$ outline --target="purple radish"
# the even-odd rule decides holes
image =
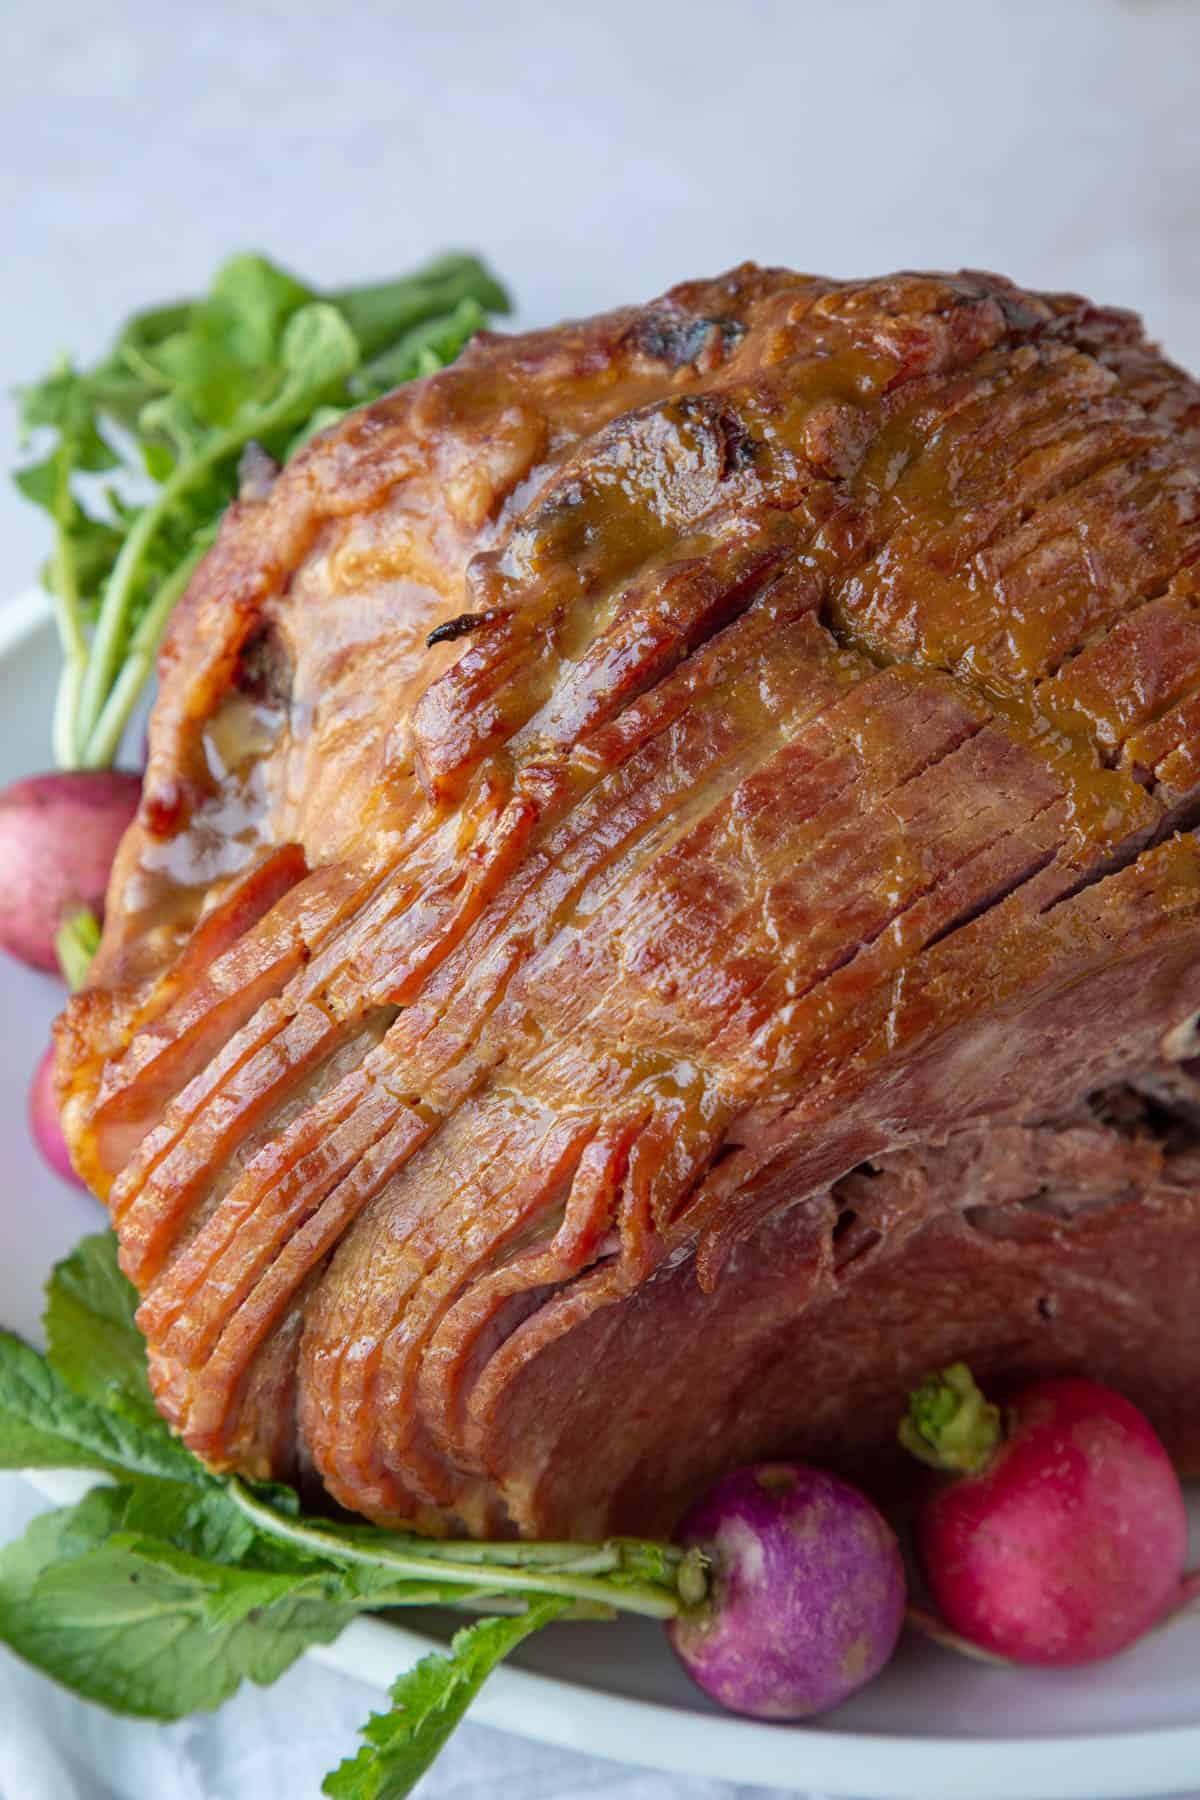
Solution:
[[[0,795],[0,947],[30,966],[58,973],[55,938],[64,917],[75,908],[87,908],[101,916],[111,867],[121,839],[138,808],[142,779],[136,774],[111,770],[46,773],[15,782]]]
[[[52,1045],[46,1049],[38,1063],[30,1089],[28,1111],[31,1134],[46,1163],[60,1176],[81,1189],[85,1185],[74,1170],[62,1130],[54,1080],[54,1053]]]
[[[730,1710],[766,1719],[799,1719],[830,1710],[871,1680],[891,1658],[904,1620],[907,1584],[896,1537],[874,1505],[858,1490],[829,1473],[797,1463],[763,1463],[736,1470],[718,1481],[683,1519],[676,1541],[701,1551],[710,1565],[707,1599],[668,1624],[669,1639],[689,1674],[711,1697]]]

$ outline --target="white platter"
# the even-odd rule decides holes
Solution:
[[[1131,1800],[1200,1788],[1200,1618],[1149,1639],[1119,1660],[1089,1671],[1031,1675],[968,1663],[925,1643],[907,1642],[879,1682],[816,1728],[769,1726],[724,1715],[706,1705],[677,1667],[657,1626],[638,1622],[560,1627],[530,1644],[484,1688],[473,1715],[482,1722],[552,1744],[694,1776],[880,1800]],[[5,1194],[0,1209],[0,1321],[36,1339],[45,1270],[82,1233],[102,1223],[96,1204],[57,1181],[38,1162],[24,1127],[26,1082],[61,997],[55,983],[0,960],[0,1122]],[[49,765],[49,717],[56,653],[44,602],[29,597],[0,608],[0,783]],[[446,1615],[415,1615],[409,1627],[361,1620],[334,1645],[312,1655],[385,1688],[408,1662],[448,1635],[453,1623]],[[78,1491],[78,1478],[38,1476],[38,1486],[53,1500],[69,1499]],[[1200,1560],[1200,1507],[1194,1507],[1195,1545]]]

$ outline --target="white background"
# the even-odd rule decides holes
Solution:
[[[231,248],[260,246],[321,286],[394,272],[442,247],[480,247],[515,288],[523,321],[538,322],[640,297],[748,256],[845,276],[907,266],[999,268],[1033,286],[1072,287],[1139,308],[1182,361],[1200,364],[1200,5],[1188,0],[833,1],[608,0],[601,6],[360,3],[0,0],[0,212],[7,255],[0,290],[0,387],[37,373],[64,347],[91,357],[131,308],[197,289]],[[103,1795],[201,1800],[306,1796],[368,1696],[339,1678],[300,1672],[285,1693],[246,1699],[226,1725],[159,1734],[112,1728],[11,1666],[0,1678],[1,1800],[66,1800]],[[566,1799],[586,1791],[649,1800],[702,1790],[539,1751],[471,1729],[426,1791]],[[0,592],[24,588],[45,547],[39,518],[0,487]],[[31,1503],[10,1482],[0,1498],[0,1537]],[[31,728],[23,760],[30,769],[48,760],[47,739]],[[0,464],[13,461],[15,431],[9,411],[0,425]]]

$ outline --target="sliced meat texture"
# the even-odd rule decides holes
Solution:
[[[374,1520],[435,1531],[572,1536],[668,1528],[698,1487],[736,1461],[793,1454],[884,1476],[905,1388],[933,1363],[965,1357],[990,1381],[1084,1370],[1144,1405],[1183,1467],[1200,1466],[1200,462],[1200,389],[1149,345],[1131,314],[974,272],[841,283],[747,265],[640,307],[522,337],[479,336],[457,365],[347,417],[303,448],[264,494],[235,504],[169,627],[141,810],[115,865],[101,952],[57,1035],[65,1118],[77,1166],[112,1210],[165,1417],[210,1465],[292,1480]]]

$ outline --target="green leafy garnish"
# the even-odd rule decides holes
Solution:
[[[331,1641],[354,1615],[354,1605],[340,1598],[336,1578],[323,1574],[276,1573],[189,1554],[160,1536],[122,1530],[130,1489],[93,1489],[78,1506],[36,1518],[22,1540],[0,1552],[0,1634],[13,1650],[77,1693],[125,1713],[168,1720],[221,1704],[246,1678],[267,1683],[282,1673],[310,1643]]]
[[[518,1644],[566,1610],[566,1601],[544,1598],[533,1603],[525,1614],[516,1618],[484,1620],[455,1634],[448,1655],[430,1654],[397,1680],[388,1693],[393,1705],[389,1713],[372,1715],[361,1731],[366,1742],[354,1758],[345,1761],[325,1779],[321,1791],[333,1800],[399,1800],[409,1794],[451,1736],[490,1673]]]
[[[179,1444],[153,1406],[135,1314],[136,1294],[118,1267],[115,1236],[109,1231],[84,1239],[52,1273],[47,1289],[45,1358],[8,1332],[0,1332],[0,1467],[85,1467],[116,1481],[33,1521],[22,1539],[0,1550],[0,1641],[68,1688],[121,1712],[167,1720],[219,1705],[243,1680],[274,1681],[309,1645],[329,1642],[360,1612],[432,1603],[505,1615],[481,1619],[455,1636],[447,1654],[426,1657],[391,1689],[392,1710],[368,1721],[363,1748],[328,1778],[324,1792],[344,1800],[387,1800],[409,1793],[452,1733],[492,1668],[527,1636],[558,1617],[608,1617],[620,1609],[664,1619],[704,1599],[703,1565],[670,1545],[618,1538],[598,1544],[448,1541],[305,1515],[292,1489],[217,1476]]]
[[[72,1390],[48,1361],[10,1332],[0,1330],[0,1468],[86,1468],[111,1473],[163,1476],[189,1483],[211,1480],[201,1464],[173,1439],[160,1419],[154,1426],[95,1403]]]
[[[92,369],[78,370],[66,359],[21,394],[21,427],[37,453],[14,474],[19,489],[52,517],[56,544],[43,576],[54,597],[64,664],[53,724],[55,753],[61,767],[99,767],[110,763],[151,668],[167,618],[212,539],[221,513],[237,491],[239,457],[252,441],[279,462],[345,411],[452,361],[475,332],[508,307],[507,294],[475,256],[447,255],[409,276],[324,295],[258,254],[245,252],[224,263],[202,299],[154,308],[129,320],[107,356]]]
[[[82,1238],[70,1255],[56,1266],[48,1286],[43,1318],[50,1365],[75,1394],[145,1423],[169,1437],[153,1401],[146,1372],[145,1345],[135,1323],[138,1294],[116,1263],[114,1235],[108,1231]]]

